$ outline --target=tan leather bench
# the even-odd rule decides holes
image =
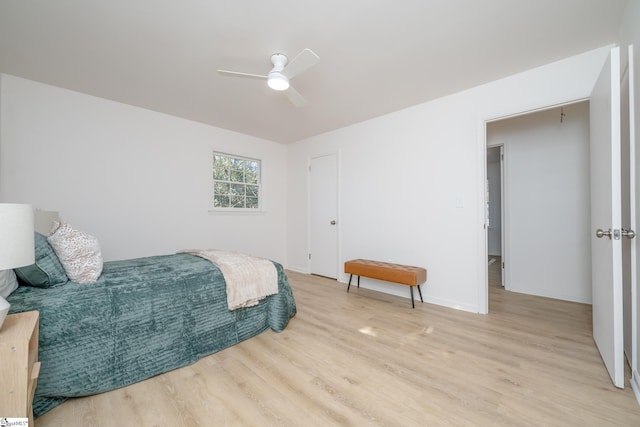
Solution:
[[[362,259],[357,259],[345,262],[345,273],[350,274],[347,292],[349,292],[351,282],[353,275],[358,275],[358,289],[360,284],[360,277],[366,277],[405,285],[410,286],[410,290],[412,303],[412,307],[415,308],[413,290],[413,286],[417,287],[422,303],[423,301],[420,285],[426,281],[427,277],[427,273],[426,269],[419,267]]]

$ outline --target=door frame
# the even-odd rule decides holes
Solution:
[[[635,204],[631,202],[630,211],[630,227],[637,232],[639,223],[637,206],[640,201],[637,192],[639,187],[637,186],[640,172],[640,161],[639,156],[640,150],[634,142],[638,142],[636,136],[637,131],[636,126],[636,104],[638,101],[635,96],[635,89],[637,72],[636,65],[637,59],[634,52],[634,45],[627,46],[627,63],[629,99],[629,129],[630,151],[629,155],[631,164],[634,165],[629,168],[633,171],[630,186],[630,192],[635,195]],[[640,358],[638,354],[640,350],[640,344],[638,341],[638,297],[639,287],[638,280],[638,267],[640,260],[637,235],[631,246],[631,257],[636,259],[636,263],[632,262],[631,277],[631,347],[632,355],[630,363],[631,365],[631,376],[630,383],[639,404],[640,404],[640,379],[639,375],[640,367]]]
[[[588,96],[575,99],[571,99],[553,104],[536,106],[527,109],[486,116],[478,119],[477,124],[478,158],[481,165],[478,169],[478,192],[481,209],[479,211],[481,237],[479,240],[479,248],[478,252],[480,255],[478,259],[479,273],[483,277],[477,282],[480,283],[478,291],[478,312],[481,314],[488,314],[489,310],[488,264],[488,228],[486,224],[486,198],[487,162],[487,124],[493,122],[525,115],[537,112],[561,107],[581,102],[588,101]],[[505,220],[503,217],[503,225]]]

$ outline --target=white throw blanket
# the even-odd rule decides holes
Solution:
[[[209,249],[200,249],[198,250],[184,250],[179,252],[192,254],[208,260],[214,264],[221,270],[226,283],[227,301],[229,310],[257,305],[260,300],[270,295],[278,293],[278,274],[275,266],[271,261],[232,251]]]

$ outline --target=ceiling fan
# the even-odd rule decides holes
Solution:
[[[267,80],[267,85],[274,90],[279,91],[283,91],[294,106],[299,107],[305,106],[307,102],[290,84],[290,80],[308,69],[319,62],[319,56],[309,49],[305,48],[289,63],[286,55],[279,53],[271,54],[271,60],[273,67],[267,75],[261,75],[225,70],[217,70],[219,74],[241,77],[253,78]]]

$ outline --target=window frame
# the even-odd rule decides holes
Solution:
[[[212,213],[234,213],[238,214],[263,213],[263,185],[262,181],[263,167],[263,161],[262,159],[228,153],[216,150],[212,150],[210,169],[211,178],[210,182],[209,205],[209,211]],[[228,206],[226,207],[215,206],[215,194],[216,182],[220,182],[231,185],[234,184],[240,184],[245,186],[245,191],[247,185],[256,185],[251,183],[246,183],[246,173],[242,181],[232,181],[230,176],[228,180],[215,179],[215,162],[216,156],[220,156],[228,158],[234,161],[247,161],[256,163],[257,183],[257,208],[237,207]],[[246,205],[246,190],[245,192],[245,207]]]

